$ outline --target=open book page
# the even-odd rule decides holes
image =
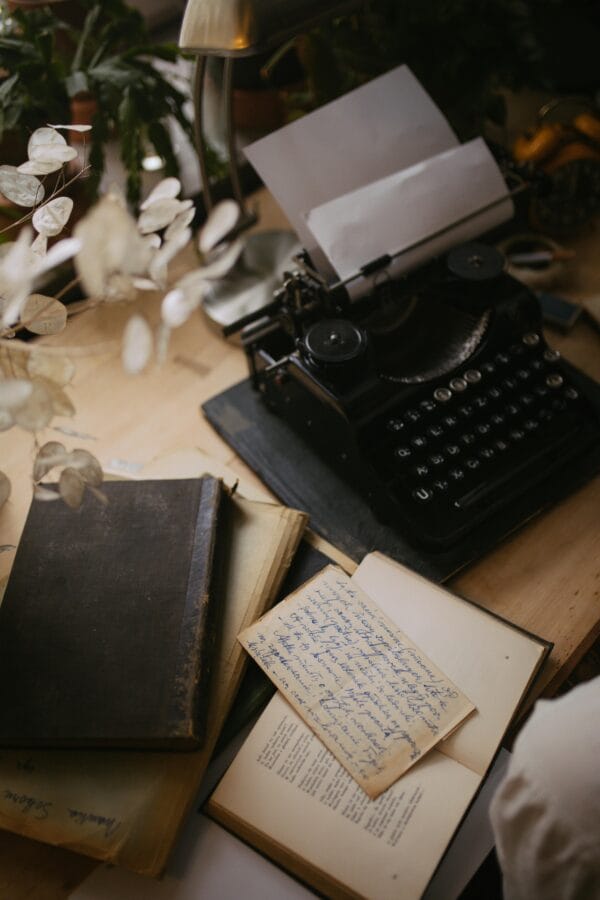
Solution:
[[[455,146],[458,142],[447,121],[409,69],[402,66],[385,74],[278,130],[245,148],[246,155],[285,213],[317,267],[328,268],[327,262],[302,215],[317,206],[361,186],[419,162]]]
[[[207,805],[210,814],[318,889],[334,897],[368,897],[373,900],[418,900],[480,782],[479,776],[434,749],[375,801],[368,797],[287,703],[279,693],[272,700]]]
[[[163,869],[177,833],[202,778],[242,674],[244,652],[236,639],[237,633],[272,603],[306,525],[306,515],[279,506],[234,499],[232,527],[223,588],[223,620],[216,652],[208,719],[209,729],[203,749],[192,753],[148,753],[105,751],[0,751],[0,827],[156,876]]]
[[[440,751],[450,756],[479,774],[484,775],[495,753],[499,743],[547,649],[545,645],[466,601],[437,586],[381,554],[375,553],[365,557],[351,579],[373,598],[385,613],[401,625],[406,632],[474,702],[477,711],[459,729],[439,746]]]
[[[240,635],[239,640],[308,725],[371,798],[376,798],[458,725],[474,710],[473,704],[415,644],[381,612],[380,608],[338,568],[329,565]]]

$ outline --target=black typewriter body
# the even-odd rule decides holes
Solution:
[[[449,548],[501,511],[504,515],[519,498],[517,525],[540,509],[540,490],[548,480],[571,477],[580,459],[600,449],[600,419],[597,407],[588,399],[585,380],[545,342],[537,297],[505,273],[496,251],[476,243],[457,247],[447,256],[395,282],[376,275],[368,297],[351,302],[345,291],[331,292],[306,273],[290,275],[268,314],[245,328],[242,334],[254,385],[270,408],[352,487],[363,495],[380,520],[400,531],[412,543],[435,550]],[[532,496],[530,513],[523,513],[523,497]]]

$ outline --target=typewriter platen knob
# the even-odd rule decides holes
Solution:
[[[447,265],[451,273],[460,279],[478,282],[494,280],[504,271],[505,259],[502,253],[495,248],[479,242],[469,242],[457,246],[450,251],[447,256]]]
[[[364,356],[367,345],[367,337],[365,332],[348,319],[324,319],[310,326],[307,330],[302,342],[302,352],[306,359],[314,365],[327,367],[356,362]]]

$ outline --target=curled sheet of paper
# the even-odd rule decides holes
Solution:
[[[382,793],[437,743],[452,732],[476,707],[417,646],[380,611],[376,604],[337,567],[329,566],[238,636],[241,643],[315,733],[372,799]]]

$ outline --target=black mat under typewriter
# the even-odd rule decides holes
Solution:
[[[359,492],[378,517],[415,546],[443,551],[499,518],[502,536],[540,510],[545,487],[576,485],[600,468],[600,418],[593,384],[560,358],[544,339],[538,302],[530,291],[504,273],[502,256],[482,244],[466,244],[401,280],[373,277],[373,290],[364,299],[351,302],[344,290],[330,292],[307,273],[290,275],[267,311],[244,328],[243,341],[249,360],[252,383],[270,409],[355,492]]]

